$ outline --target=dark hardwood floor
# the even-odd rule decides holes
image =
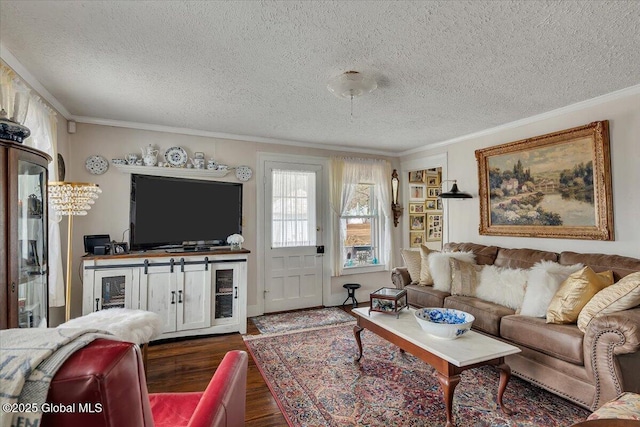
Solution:
[[[242,337],[239,333],[235,333],[199,338],[195,338],[150,345],[148,349],[147,381],[149,392],[176,392],[201,391],[205,389],[218,365],[227,351],[238,349],[247,350]],[[247,427],[287,426],[286,421],[253,360],[250,355],[249,360],[247,380],[246,411],[245,419]],[[247,324],[247,334],[256,335],[260,333],[251,320]],[[351,304],[343,307],[346,312],[351,313]],[[359,306],[369,306],[367,302]]]

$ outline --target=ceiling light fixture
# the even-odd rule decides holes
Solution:
[[[365,75],[356,71],[347,71],[330,79],[327,86],[328,90],[336,96],[340,98],[346,98],[351,100],[351,117],[353,117],[353,99],[371,92],[377,88],[377,83],[374,78]]]

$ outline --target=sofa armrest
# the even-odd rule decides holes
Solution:
[[[584,339],[584,359],[587,372],[593,379],[596,389],[596,395],[591,409],[595,410],[608,401],[614,399],[630,386],[624,384],[624,376],[616,356],[628,354],[633,354],[636,365],[636,371],[640,370],[640,310],[640,306],[636,308],[593,318],[589,324]],[[638,387],[637,383],[633,388]]]
[[[227,353],[221,362],[198,404],[189,422],[188,427],[240,427],[245,425],[246,392],[248,361],[248,356],[245,351],[235,350]]]
[[[397,289],[403,289],[407,285],[411,284],[411,278],[408,271],[407,267],[396,267],[392,269],[391,276],[392,282]]]

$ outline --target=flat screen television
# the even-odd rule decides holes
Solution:
[[[242,184],[200,180],[132,174],[130,200],[130,245],[132,250],[178,247],[185,245],[225,245],[228,235],[242,232]]]

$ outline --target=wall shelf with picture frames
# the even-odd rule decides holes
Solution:
[[[439,166],[438,168],[419,170],[409,172],[409,200],[408,204],[409,216],[408,227],[410,247],[418,248],[423,244],[430,242],[442,242],[442,200],[438,198],[441,191],[442,170]]]

